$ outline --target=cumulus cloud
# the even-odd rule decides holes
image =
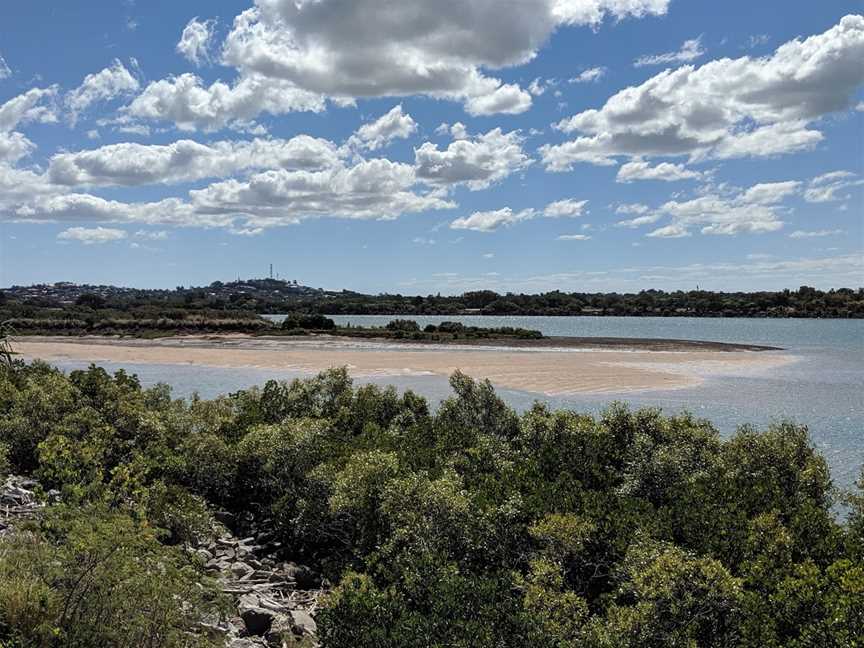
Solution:
[[[450,135],[455,140],[467,139],[469,136],[466,126],[461,122],[457,122],[451,125],[445,122],[436,127],[435,134],[442,136]]]
[[[532,209],[526,209],[519,211],[514,211],[508,207],[496,210],[478,211],[466,217],[461,217],[451,222],[450,228],[458,230],[471,230],[481,232],[491,232],[503,227],[534,218],[537,213]]]
[[[634,61],[634,66],[639,67],[680,63],[687,63],[703,56],[706,53],[702,46],[701,36],[694,39],[686,40],[678,51],[654,55],[647,55],[640,57]]]
[[[621,227],[634,229],[642,226],[656,223],[661,218],[661,214],[657,213],[653,214],[647,214],[629,219],[622,220],[615,223],[615,227]]]
[[[0,133],[8,133],[21,124],[32,122],[51,123],[57,121],[56,109],[52,101],[58,91],[56,86],[42,89],[34,88],[7,101],[0,106]]]
[[[0,162],[6,162],[13,163],[31,154],[36,148],[35,144],[22,134],[17,132],[8,133],[0,132]]]
[[[567,81],[572,84],[579,83],[587,83],[599,81],[600,79],[604,77],[607,72],[607,68],[600,66],[586,69],[574,77],[571,78]]]
[[[616,179],[618,183],[628,183],[638,180],[653,180],[670,182],[691,179],[702,179],[703,173],[688,169],[684,165],[665,162],[652,166],[646,160],[636,159],[622,165],[619,169]]]
[[[242,126],[262,113],[280,115],[296,111],[322,112],[326,105],[324,97],[318,94],[300,90],[291,83],[255,75],[244,76],[232,85],[217,81],[207,87],[197,75],[186,73],[150,83],[124,110],[125,115],[132,118],[171,121],[181,130],[190,131],[198,130],[213,131],[237,125]]]
[[[661,227],[650,232],[645,236],[656,238],[683,238],[691,236],[691,233],[684,227],[680,225],[673,225],[675,224]]]
[[[627,204],[620,204],[616,206],[615,213],[620,214],[646,214],[650,209],[648,206],[641,203],[629,203]]]
[[[525,111],[531,104],[530,94],[513,84],[506,84],[484,72],[519,65],[531,60],[557,27],[571,25],[599,26],[607,16],[617,19],[666,14],[669,0],[528,0],[509,4],[505,12],[496,0],[443,0],[433,3],[422,0],[358,0],[348,3],[331,0],[298,3],[293,0],[257,0],[256,6],[238,15],[223,47],[223,61],[244,73],[254,73],[286,81],[304,90],[336,98],[424,95],[462,101],[471,114],[514,113]]]
[[[417,124],[410,114],[404,113],[400,103],[387,113],[376,120],[360,127],[351,138],[351,142],[361,148],[366,148],[370,150],[377,150],[389,144],[393,139],[409,137],[417,131]]]
[[[258,225],[291,223],[303,218],[322,216],[361,219],[392,219],[402,214],[437,209],[453,208],[453,204],[445,200],[435,193],[420,193],[412,190],[417,181],[413,166],[384,159],[362,160],[352,167],[340,167],[318,171],[305,171],[271,170],[256,174],[244,181],[231,179],[189,193],[196,211],[207,213],[238,213],[250,216],[247,221]]]
[[[47,175],[54,184],[70,186],[131,186],[160,183],[172,184],[210,178],[226,177],[245,170],[276,168],[290,170],[313,170],[340,164],[340,156],[336,146],[327,140],[301,135],[288,140],[257,139],[250,141],[226,141],[204,144],[189,140],[180,140],[167,145],[151,145],[124,143],[104,146],[96,149],[55,155],[51,159]]]
[[[792,40],[779,47],[772,56],[757,58],[719,59],[700,66],[687,65],[674,70],[665,70],[639,86],[625,88],[610,98],[602,108],[585,111],[556,124],[560,131],[579,134],[577,138],[559,145],[545,145],[540,151],[549,170],[568,171],[577,162],[610,165],[616,156],[642,157],[687,155],[694,160],[715,157],[771,156],[811,148],[823,138],[821,132],[810,127],[810,123],[826,114],[851,108],[855,91],[864,83],[864,16],[849,15],[826,32],[801,40]]]
[[[139,89],[139,82],[119,60],[115,59],[111,67],[104,69],[97,73],[87,75],[81,85],[67,94],[64,101],[70,112],[70,117],[73,124],[77,121],[81,113],[94,103],[102,101],[107,101],[133,93]]]
[[[686,201],[671,200],[657,209],[658,214],[670,216],[672,222],[653,231],[646,236],[654,237],[679,237],[690,236],[692,228],[697,227],[702,234],[725,235],[772,232],[781,229],[784,223],[780,218],[783,200],[800,191],[800,183],[795,181],[769,183],[760,183],[732,196],[722,196],[716,193],[711,193]]]
[[[61,240],[81,242],[86,245],[101,244],[126,239],[127,237],[127,232],[119,229],[98,227],[93,228],[77,227],[73,227],[60,232],[56,237]]]
[[[196,17],[191,19],[182,32],[180,40],[175,49],[190,62],[197,66],[210,62],[216,21],[212,20],[201,21]]]
[[[571,199],[566,199],[553,202],[547,205],[544,210],[544,216],[553,218],[562,217],[576,217],[580,216],[584,213],[584,209],[589,200],[583,200],[579,201]]]
[[[415,149],[415,164],[418,178],[431,184],[442,186],[465,184],[472,190],[483,189],[530,165],[531,160],[522,149],[523,137],[516,131],[503,133],[499,127],[470,139],[453,140],[444,151],[429,141]]]
[[[392,219],[404,214],[436,209],[448,209],[456,206],[440,195],[439,191],[419,191],[413,166],[384,159],[373,159],[347,165],[342,161],[323,168],[277,168],[253,174],[245,179],[230,178],[189,192],[187,198],[168,198],[154,202],[128,203],[83,193],[65,193],[58,185],[34,198],[32,191],[18,193],[17,202],[4,193],[2,170],[0,166],[0,208],[6,195],[6,208],[0,210],[8,220],[45,221],[79,221],[208,227],[222,227],[239,234],[255,234],[267,227],[292,224],[308,218],[325,217],[360,219]],[[170,164],[161,168],[165,173],[183,177],[184,170],[174,171]],[[199,167],[207,169],[209,153],[204,152]],[[109,174],[107,184],[116,183],[116,177]],[[133,169],[132,177],[137,181],[137,169]],[[239,159],[254,152],[244,151]],[[118,172],[122,175],[127,171],[121,167]],[[93,168],[85,172],[93,176]]]
[[[451,222],[450,228],[460,230],[471,230],[481,232],[489,232],[521,222],[540,217],[556,218],[565,217],[577,217],[582,215],[588,200],[579,201],[568,199],[550,203],[541,212],[532,208],[515,211],[508,207],[495,210],[475,212],[466,217],[461,217]]]
[[[804,193],[805,201],[812,203],[824,203],[847,199],[851,197],[848,193],[840,193],[851,188],[864,185],[864,181],[851,172],[842,170],[827,173],[812,179]]]
[[[53,99],[56,95],[56,86],[44,89],[35,88],[13,98],[0,105],[0,164],[3,164],[8,173],[12,169],[5,165],[14,163],[29,155],[36,149],[36,145],[21,133],[14,131],[18,126],[33,122],[51,123],[57,120],[56,110]]]

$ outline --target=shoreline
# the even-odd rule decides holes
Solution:
[[[488,379],[496,386],[549,395],[680,389],[697,386],[713,375],[741,375],[767,370],[793,362],[795,357],[772,349],[751,350],[708,348],[688,344],[669,347],[670,341],[649,341],[649,349],[632,341],[608,343],[604,346],[586,346],[527,348],[520,345],[435,345],[414,343],[410,346],[389,340],[379,341],[317,336],[313,339],[236,335],[214,336],[210,335],[151,339],[22,337],[12,339],[13,349],[25,358],[53,361],[77,361],[272,369],[311,374],[336,366],[346,366],[354,377],[422,375],[448,376],[458,369],[475,379]]]

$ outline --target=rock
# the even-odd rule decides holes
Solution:
[[[315,635],[317,632],[317,627],[316,623],[310,614],[303,610],[292,610],[291,613],[293,627],[295,634],[302,635]]]
[[[269,632],[277,616],[274,611],[261,607],[259,598],[254,595],[243,595],[238,602],[238,611],[242,619],[249,634],[256,636],[262,636]]]
[[[322,578],[318,573],[306,566],[293,563],[286,563],[282,566],[281,573],[289,580],[293,580],[297,588],[305,590],[319,588],[322,582]]]
[[[231,564],[229,570],[237,579],[241,579],[253,573],[254,569],[248,565],[242,562],[236,562]]]
[[[233,639],[228,645],[227,643],[228,648],[260,648],[263,644],[259,642],[249,639]]]

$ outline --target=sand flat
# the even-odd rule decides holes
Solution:
[[[153,340],[88,337],[24,337],[13,340],[13,348],[24,357],[52,362],[67,360],[93,362],[176,364],[236,368],[261,368],[313,373],[335,366],[348,366],[353,376],[449,375],[457,369],[475,378],[488,379],[497,386],[551,395],[616,392],[684,388],[698,385],[709,376],[719,374],[751,374],[795,361],[791,354],[780,352],[690,350],[674,351],[647,351],[622,345],[613,349],[509,348],[505,346],[407,345],[343,338],[260,338],[237,335],[219,336],[184,336]]]

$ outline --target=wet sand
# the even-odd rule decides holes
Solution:
[[[227,336],[184,336],[152,340],[97,337],[24,337],[13,340],[13,349],[26,358],[56,361],[174,364],[238,368],[281,369],[292,372],[314,373],[335,366],[347,366],[354,376],[449,375],[458,369],[477,379],[488,379],[497,386],[551,395],[687,388],[697,385],[712,375],[748,375],[795,361],[791,355],[775,350],[714,348],[714,343],[690,343],[665,340],[646,345],[640,340],[620,340],[592,345],[591,340],[555,348],[550,346],[405,344],[349,338],[322,337],[310,338]]]

